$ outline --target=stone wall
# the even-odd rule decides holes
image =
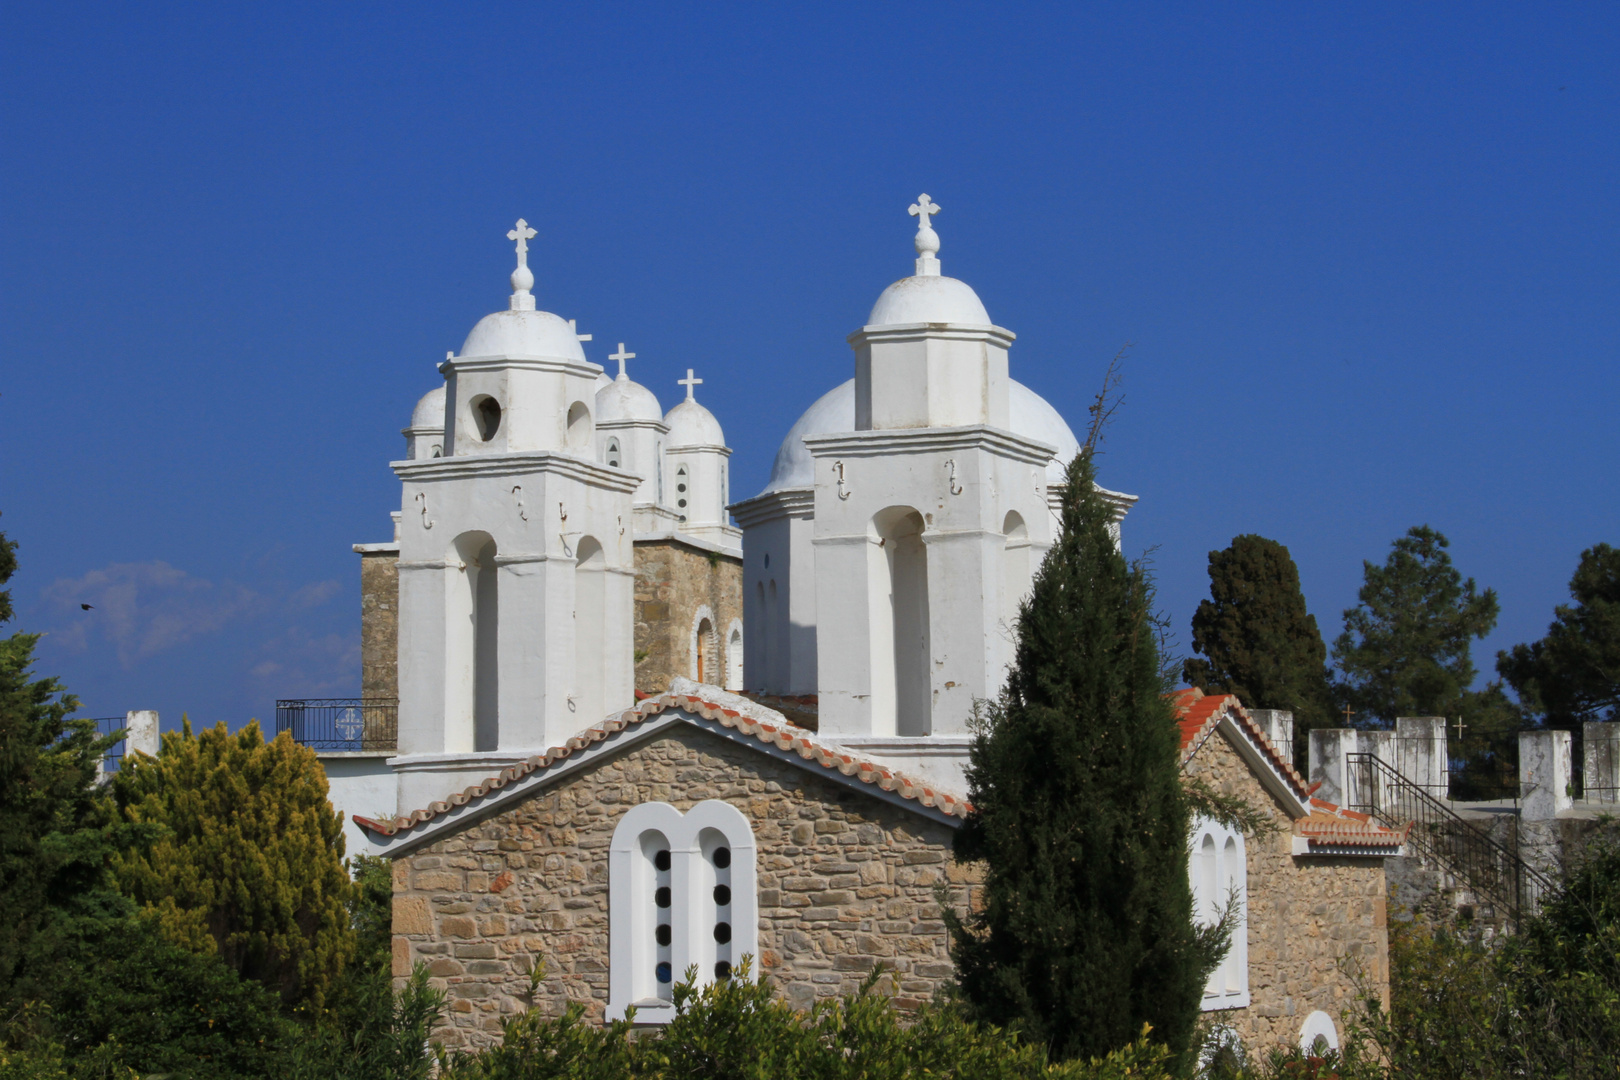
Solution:
[[[743,682],[727,678],[731,661],[726,637],[733,620],[742,621],[742,559],[712,552],[671,539],[654,539],[635,542],[635,686],[649,694],[666,690],[674,676],[678,675],[726,688],[742,688]],[[698,613],[705,607],[713,614],[713,632],[706,644],[704,670],[701,679],[692,661],[692,639]]]
[[[361,693],[363,697],[398,698],[397,664],[398,648],[398,551],[361,551],[361,634],[362,666]]]
[[[1387,1006],[1389,977],[1385,877],[1382,859],[1357,857],[1293,856],[1291,820],[1239,757],[1222,732],[1206,741],[1189,764],[1186,772],[1204,779],[1216,790],[1238,796],[1269,813],[1278,830],[1270,837],[1250,838],[1247,844],[1248,902],[1248,953],[1251,1006],[1209,1014],[1209,1020],[1233,1027],[1251,1051],[1297,1042],[1301,1025],[1310,1013],[1319,1009],[1334,1017],[1343,1035],[1343,1018],[1358,996],[1357,978],[1378,989]]]
[[[524,974],[538,957],[547,969],[535,1007],[556,1015],[570,999],[583,1002],[591,1017],[602,1017],[609,997],[608,852],[620,815],[646,800],[667,801],[684,812],[702,799],[723,798],[747,815],[758,843],[759,947],[756,964],[794,1007],[806,1008],[817,998],[852,992],[880,961],[891,973],[884,980],[902,1008],[919,1004],[953,976],[934,888],[945,881],[959,910],[970,903],[973,873],[949,859],[953,828],[693,727],[679,725],[538,793],[518,805],[394,861],[394,975],[405,976],[415,961],[427,961],[434,983],[449,994],[448,1020],[435,1036],[451,1046],[484,1046],[498,1035],[498,1019],[523,1008]]]

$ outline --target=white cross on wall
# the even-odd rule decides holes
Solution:
[[[687,378],[681,380],[677,380],[678,385],[686,386],[687,394],[686,400],[690,401],[694,401],[694,389],[695,385],[702,384],[704,380],[694,377],[693,369],[687,368]]]
[[[537,235],[535,230],[529,227],[524,219],[519,218],[515,227],[507,233],[508,239],[515,241],[519,267],[526,266],[526,258],[528,250],[527,241]]]
[[[621,341],[618,347],[619,351],[614,354],[610,354],[609,359],[618,361],[619,367],[618,374],[620,378],[627,378],[625,364],[626,360],[636,357],[636,354],[625,351],[625,344]]]
[[[932,203],[930,197],[924,192],[909,209],[908,214],[919,217],[919,227],[925,229],[931,227],[931,216],[939,212],[940,207]]]

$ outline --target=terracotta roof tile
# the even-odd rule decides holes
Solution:
[[[646,697],[632,708],[570,738],[563,747],[557,747],[512,766],[493,777],[411,813],[384,821],[353,815],[354,822],[365,829],[388,837],[414,829],[455,808],[497,792],[509,784],[554,765],[574,754],[674,707],[713,721],[744,739],[750,737],[840,773],[954,817],[966,819],[972,806],[963,799],[925,785],[921,781],[817,741],[809,732],[785,721],[779,724],[752,719],[732,710],[689,695],[665,694],[657,697]]]

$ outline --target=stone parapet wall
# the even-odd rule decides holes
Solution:
[[[1209,1020],[1232,1027],[1252,1051],[1297,1042],[1301,1025],[1313,1010],[1329,1013],[1341,1027],[1359,995],[1358,979],[1378,992],[1387,1006],[1389,977],[1385,872],[1381,858],[1292,855],[1292,821],[1239,757],[1223,732],[1204,743],[1185,770],[1224,794],[1239,796],[1268,813],[1278,830],[1269,837],[1250,837],[1247,844],[1249,1007],[1208,1013]]]
[[[569,1000],[583,1002],[592,1018],[602,1017],[609,998],[608,850],[621,814],[644,801],[668,801],[683,812],[704,799],[725,799],[748,817],[758,845],[759,955],[754,964],[795,1008],[854,990],[879,962],[887,968],[886,988],[902,1007],[913,1007],[930,997],[954,976],[935,888],[944,883],[960,910],[972,900],[974,870],[951,862],[952,827],[681,724],[542,791],[520,804],[394,861],[394,975],[401,978],[420,960],[449,998],[447,1020],[435,1036],[451,1046],[480,1047],[498,1038],[500,1018],[524,1009],[530,964],[542,959],[546,972],[534,1007],[555,1016]]]
[[[399,600],[397,551],[361,552],[361,692],[363,697],[398,698],[398,628]]]
[[[727,688],[741,688],[742,684],[728,681],[728,627],[743,618],[742,560],[666,538],[639,540],[635,542],[635,687],[650,694],[664,691],[676,675],[698,680],[691,657],[693,632],[700,611],[705,608],[712,614],[714,630],[705,664],[702,682]]]

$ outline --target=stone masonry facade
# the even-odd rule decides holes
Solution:
[[[498,1039],[500,1018],[525,1009],[526,973],[538,959],[546,968],[535,1007],[558,1015],[569,1000],[582,1002],[591,1017],[601,1018],[609,998],[608,852],[620,815],[646,801],[666,801],[684,812],[703,799],[724,799],[746,814],[758,845],[759,948],[755,965],[795,1008],[851,991],[881,962],[887,972],[882,983],[902,1007],[916,1007],[953,977],[936,889],[942,883],[959,911],[972,902],[974,870],[951,861],[953,827],[685,724],[672,726],[500,812],[394,860],[393,973],[402,978],[421,960],[450,999],[447,1018],[435,1037],[452,1046],[477,1047]]]
[[[398,698],[397,664],[398,644],[398,551],[361,552],[361,640],[362,662],[361,692],[363,697]]]
[[[646,693],[666,691],[673,677],[681,676],[714,685],[727,686],[729,666],[741,659],[730,655],[726,636],[733,621],[742,619],[742,559],[694,547],[673,538],[638,540],[634,547],[635,575],[635,686]],[[699,612],[706,607],[712,614],[712,632],[704,643],[704,668],[701,679],[692,661],[692,638]]]
[[[1385,875],[1382,858],[1293,855],[1291,821],[1230,744],[1224,732],[1216,732],[1201,746],[1186,767],[1187,774],[1201,778],[1216,791],[1239,797],[1269,814],[1278,829],[1271,836],[1247,838],[1249,1007],[1208,1014],[1211,1021],[1231,1027],[1252,1050],[1297,1043],[1300,1028],[1309,1013],[1320,1009],[1335,1018],[1343,1038],[1343,1018],[1351,1012],[1363,986],[1370,988],[1388,1004],[1389,966]]]

